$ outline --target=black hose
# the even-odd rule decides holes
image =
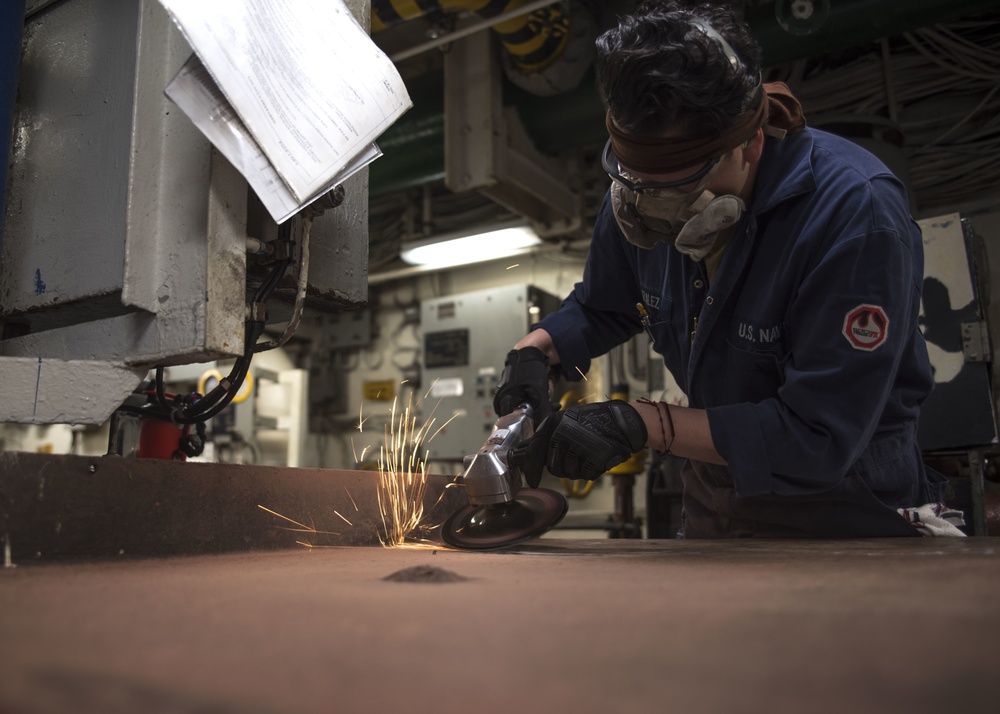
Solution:
[[[278,263],[276,263],[267,279],[261,285],[258,289],[253,300],[254,303],[262,303],[266,301],[277,285],[292,261],[291,254],[289,257]],[[279,225],[278,230],[278,242],[291,243],[292,231],[292,220],[290,219]]]
[[[165,368],[162,366],[157,366],[155,374],[155,391],[157,403],[160,407],[168,413],[173,409],[166,398],[164,383],[164,374]]]
[[[265,324],[264,320],[247,320],[245,324],[243,355],[236,360],[228,376],[224,379],[210,392],[191,405],[171,405],[167,399],[164,384],[164,367],[158,366],[155,373],[155,404],[142,407],[121,406],[119,410],[182,425],[201,424],[215,416],[230,404],[246,378],[258,340],[264,332]],[[290,256],[273,266],[267,278],[258,288],[253,299],[254,304],[265,303],[284,275],[292,260]],[[278,226],[278,240],[290,244],[292,235],[292,220],[288,220]]]
[[[190,407],[172,415],[172,420],[179,424],[192,424],[208,420],[216,415],[231,403],[246,377],[252,358],[254,345],[264,331],[264,323],[260,321],[247,321],[246,327],[244,355],[236,361],[229,375],[215,388],[207,395]],[[224,383],[228,383],[228,387],[222,387]]]

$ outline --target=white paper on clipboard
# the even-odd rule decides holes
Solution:
[[[371,40],[341,0],[160,0],[193,48],[202,66],[189,62],[173,80],[167,93],[246,177],[276,220],[294,203],[293,213],[371,160],[375,139],[413,105],[400,75],[390,60]],[[284,186],[286,196],[273,186],[276,177]],[[225,136],[229,153],[215,142]],[[229,155],[238,147],[239,161]],[[262,174],[251,181],[250,174]]]

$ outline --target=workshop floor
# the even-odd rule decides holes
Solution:
[[[344,548],[84,563],[28,564],[0,570],[0,713],[37,714],[44,712],[258,714],[329,712],[595,712],[948,713],[997,711],[1000,648],[1000,538],[829,542],[700,542],[543,539],[504,553]]]

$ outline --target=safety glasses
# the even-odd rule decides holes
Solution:
[[[633,181],[622,174],[620,166],[612,148],[611,140],[609,137],[602,155],[602,166],[611,179],[621,184],[630,191],[638,193],[659,189],[674,188],[691,184],[697,182],[705,176],[720,162],[721,156],[709,160],[706,164],[690,175],[680,179],[664,182]]]

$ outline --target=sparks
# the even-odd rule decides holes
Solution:
[[[575,368],[585,381],[589,381],[586,376],[579,367],[580,366],[576,366]]]
[[[418,423],[411,394],[404,408],[398,398],[393,398],[389,417],[383,428],[384,436],[377,448],[377,460],[379,476],[376,486],[376,498],[381,526],[375,529],[380,543],[385,547],[447,550],[448,546],[430,538],[430,534],[442,524],[424,523],[425,516],[440,504],[445,494],[444,489],[430,508],[424,506],[428,481],[427,468],[430,452],[425,445],[461,413],[456,414],[439,426],[434,414],[441,401],[435,405],[430,414],[422,423]],[[340,535],[331,531],[321,531],[260,505],[261,509],[295,527],[281,526],[285,530],[312,535],[325,534]],[[362,463],[369,448],[373,451],[371,459],[375,459],[376,444],[365,445],[359,454],[352,436],[351,447],[356,463]],[[298,540],[298,544],[307,548],[328,547],[304,540]],[[364,423],[372,416],[364,417],[362,405],[357,426],[360,433]],[[353,522],[335,509],[333,514],[353,528]],[[356,512],[361,509],[345,486],[346,492]],[[452,482],[446,489],[460,484]]]
[[[312,530],[306,525],[287,517],[268,508],[258,504],[258,508],[259,508],[275,516],[299,526],[304,529],[308,530]]]
[[[413,413],[412,395],[405,409],[400,410],[397,400],[393,401],[389,422],[385,427],[385,440],[379,456],[379,487],[377,497],[384,531],[378,536],[385,547],[395,547],[412,544],[420,530],[427,530],[421,524],[425,511],[423,504],[427,485],[426,463],[429,457],[429,450],[424,449],[424,443],[434,437],[427,437],[435,422],[433,416],[419,426]]]
[[[283,526],[279,526],[279,528],[293,532],[327,535],[340,535],[339,532],[326,531],[318,530],[314,527],[306,525],[302,523],[263,506],[258,503],[258,508],[299,527],[297,528],[291,528]]]
[[[307,541],[297,540],[295,543],[306,548],[310,550],[318,548],[336,548],[340,546],[326,545],[319,545],[311,543]]]
[[[520,265],[521,264],[517,263],[507,267],[506,270],[510,270],[519,267]]]
[[[437,436],[438,433],[446,427],[456,418],[461,414],[457,412],[436,430],[431,438],[432,439]]]

